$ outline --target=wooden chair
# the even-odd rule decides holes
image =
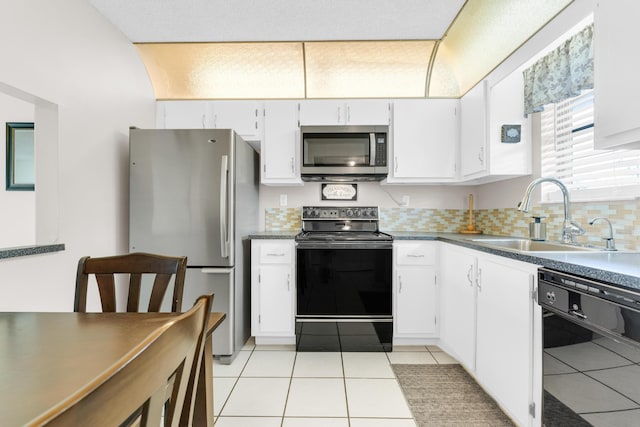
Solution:
[[[156,427],[160,426],[167,395],[171,397],[165,415],[165,426],[176,426],[191,425],[180,421],[187,392],[190,375],[193,366],[201,357],[198,353],[202,351],[212,300],[212,295],[204,295],[198,299],[191,310],[164,324],[134,348],[112,367],[59,405],[51,416],[46,419],[36,420],[35,425],[60,426],[79,426],[83,425],[96,427],[129,426]]]
[[[144,274],[155,274],[152,291],[147,309],[150,312],[159,312],[160,308],[171,278],[175,275],[174,288],[171,307],[171,312],[180,312],[181,308],[187,261],[187,257],[173,257],[144,253],[132,253],[123,255],[98,258],[84,257],[79,260],[76,279],[76,289],[74,307],[74,312],[86,312],[86,302],[89,277],[94,274],[99,291],[103,312],[116,312],[116,304],[115,277],[120,274],[129,274],[129,286],[126,312],[139,312],[141,282]]]

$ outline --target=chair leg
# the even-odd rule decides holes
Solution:
[[[205,342],[201,367],[199,374],[195,402],[193,418],[193,427],[207,426],[209,427],[213,426],[214,415],[213,406],[213,371],[212,336],[210,333],[206,338]]]

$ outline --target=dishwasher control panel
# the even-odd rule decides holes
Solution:
[[[549,284],[544,282],[539,282],[538,289],[538,300],[540,304],[553,307],[564,312],[569,312],[569,292],[566,290]]]

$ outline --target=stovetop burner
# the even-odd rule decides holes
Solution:
[[[312,207],[308,206],[302,208],[302,232],[296,237],[296,241],[323,241],[327,242],[336,241],[392,241],[392,236],[379,231],[379,211],[377,207],[366,206],[362,207]]]

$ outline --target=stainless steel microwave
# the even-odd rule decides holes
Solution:
[[[304,181],[342,181],[381,180],[387,177],[388,171],[388,126],[301,126],[301,176]]]

